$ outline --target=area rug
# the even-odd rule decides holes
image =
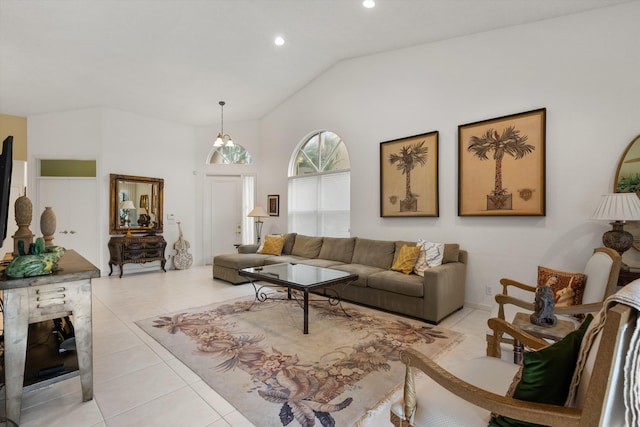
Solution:
[[[303,335],[303,312],[296,300],[286,300],[286,293],[277,293],[284,299],[258,302],[246,297],[204,307],[190,309],[136,322],[145,331],[198,375],[256,426],[356,426],[368,417],[401,386],[404,380],[404,366],[399,360],[399,350],[413,347],[434,358],[460,341],[461,334],[422,322],[363,307],[345,303],[333,306],[322,300],[310,302],[309,319],[309,334]]]

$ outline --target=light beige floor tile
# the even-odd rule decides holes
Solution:
[[[110,418],[186,386],[184,381],[166,365],[160,364],[136,371],[128,375],[118,377],[94,385],[94,393],[100,409],[105,419]]]
[[[160,344],[153,338],[147,334],[135,324],[130,324],[130,330],[139,338],[140,342],[147,346],[151,350],[161,359],[166,361],[174,358],[173,354]]]
[[[233,427],[253,427],[254,425],[249,421],[240,413],[237,410],[224,417],[226,422]]]
[[[62,381],[43,387],[23,393],[22,404],[22,408],[23,410],[61,397],[66,395],[75,393],[81,390],[80,377],[76,376],[63,381]]]
[[[237,410],[216,392],[208,385],[202,381],[199,381],[190,385],[198,395],[202,398],[215,410],[224,417],[233,412]]]
[[[163,427],[188,426],[193,427],[204,426],[221,419],[220,415],[215,411],[189,387],[184,387],[178,390],[160,397],[112,418],[107,418],[106,423],[108,427],[133,427],[146,426]]]
[[[138,345],[128,349],[112,353],[94,355],[94,383],[97,384],[118,377],[125,376],[145,368],[156,365],[162,362],[160,358],[147,346],[142,343]]]
[[[110,331],[107,333],[94,333],[93,342],[93,349],[95,354],[102,356],[132,349],[134,347],[139,346],[141,342],[140,338],[129,329],[125,327],[124,329],[115,331]]]
[[[207,427],[231,427],[230,424],[224,419],[222,418],[206,426]]]
[[[179,360],[175,358],[164,361],[169,367],[175,371],[187,384],[192,384],[203,380]]]
[[[77,392],[64,395],[58,398],[46,401],[45,403],[22,410],[20,422],[20,427],[41,427],[45,425],[48,427],[85,427],[98,423],[102,420],[102,416],[95,401],[82,402],[82,394],[80,389]]]

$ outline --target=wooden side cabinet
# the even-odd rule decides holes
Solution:
[[[123,264],[130,263],[144,263],[156,261],[160,261],[161,269],[166,272],[165,267],[166,262],[165,253],[165,249],[167,244],[163,237],[159,235],[152,235],[150,236],[142,236],[126,237],[122,236],[112,237],[108,244],[110,255],[109,265],[110,271],[109,276],[111,276],[113,269],[113,265],[118,265],[120,269],[120,273],[119,277],[122,277],[123,271]]]

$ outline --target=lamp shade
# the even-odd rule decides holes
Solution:
[[[128,201],[124,201],[121,205],[121,209],[126,210],[132,210],[136,208],[131,200],[126,200]]]
[[[634,193],[611,193],[603,195],[597,208],[592,214],[591,219],[617,221],[625,221],[640,220],[640,198]]]
[[[263,217],[267,217],[269,216],[265,211],[261,205],[256,205],[252,211],[246,216],[251,217],[259,217],[257,218]]]

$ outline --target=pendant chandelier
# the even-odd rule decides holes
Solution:
[[[221,129],[213,145],[215,147],[223,147],[221,146],[233,147],[234,145],[232,138],[227,134],[224,133],[223,108],[224,110],[225,101],[219,101],[219,105],[221,106]]]

